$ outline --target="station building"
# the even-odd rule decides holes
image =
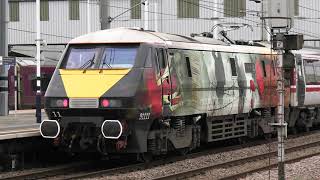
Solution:
[[[162,32],[186,35],[208,31],[217,23],[235,22],[248,24],[253,27],[253,31],[247,28],[228,33],[233,39],[258,40],[262,38],[262,22],[260,17],[268,12],[268,5],[271,0],[149,0],[148,21],[150,30],[157,30]],[[65,44],[71,39],[87,32],[87,0],[41,0],[41,24],[42,38],[49,44]],[[110,23],[111,28],[120,27],[144,27],[144,5],[133,6],[141,2],[141,0],[90,0],[91,18],[91,27],[92,31],[101,30],[101,21],[106,17],[101,17],[101,11],[109,11],[110,17],[115,19]],[[14,45],[19,45],[34,44],[35,40],[35,29],[36,25],[35,18],[35,0],[9,0],[9,44]],[[320,2],[317,0],[292,0],[294,3],[294,26],[291,32],[298,33],[302,33],[309,39],[319,37]],[[104,4],[109,1],[108,7]]]

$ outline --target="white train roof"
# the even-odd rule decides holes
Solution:
[[[143,29],[117,28],[113,29],[103,30],[83,35],[74,39],[69,42],[69,44],[86,44],[109,43],[147,43],[162,44],[167,46],[170,48],[193,49],[194,50],[210,50],[230,52],[252,53],[265,54],[273,54],[269,48],[263,47],[252,46],[238,45],[230,45],[224,42],[215,39],[207,38],[193,38],[180,35],[171,34],[148,31],[144,31]]]
[[[142,29],[119,28],[114,28],[116,29],[111,29],[98,31],[84,35],[80,36],[70,41],[69,44],[75,44],[98,43],[145,43],[143,42],[156,43],[165,44],[169,41],[177,42],[194,43],[202,43],[197,38],[197,40],[193,38],[180,35],[163,33],[156,32],[150,31],[145,31]],[[216,40],[206,42],[209,44],[214,44],[227,45],[220,41]]]

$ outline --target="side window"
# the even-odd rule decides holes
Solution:
[[[276,74],[276,67],[275,62],[276,61],[272,60],[272,69],[274,77]]]
[[[49,1],[47,0],[42,0],[40,3],[40,20],[43,21],[49,21]]]
[[[320,84],[320,66],[315,66],[314,69],[315,67],[316,78],[317,84]]]
[[[80,18],[80,9],[79,0],[69,0],[69,20],[79,20]]]
[[[314,84],[316,81],[314,69],[314,67],[311,61],[306,61],[306,59],[304,63],[305,65],[305,72],[306,80],[307,84]]]
[[[154,58],[155,56],[155,64],[157,72],[160,72],[159,57],[159,53],[157,50],[153,52],[155,52],[154,56],[155,54]]]
[[[265,61],[263,60],[262,59],[261,63],[263,71],[263,76],[266,77],[267,77],[266,68]]]
[[[148,50],[148,53],[146,57],[145,63],[145,67],[147,68],[151,68],[152,66],[152,50],[150,47]]]
[[[167,66],[166,61],[166,57],[164,49],[160,48],[162,49],[157,49],[158,58],[159,66],[160,64],[160,69],[162,69],[166,68],[166,64]]]
[[[313,61],[314,70],[315,72],[315,76],[316,84],[319,85],[320,85],[320,61]]]
[[[299,16],[299,6],[300,8],[299,4],[299,0],[294,0],[294,14],[295,16]]]
[[[199,16],[199,11],[200,7],[199,4],[199,0],[177,0],[177,13],[178,18],[198,18]]]
[[[254,69],[255,67],[253,63],[244,63],[245,67],[245,72],[248,73],[253,73],[254,71]]]
[[[141,19],[141,0],[130,0],[130,5],[132,9],[131,10],[131,19]]]
[[[229,59],[231,67],[232,76],[237,76],[236,66],[235,62],[235,58],[231,58]]]
[[[19,10],[19,2],[17,1],[10,1],[9,4],[9,19],[11,22],[15,22],[19,21],[20,17],[18,16],[20,15]]]
[[[227,17],[242,17],[246,16],[246,0],[224,0],[224,16]]]
[[[189,57],[186,57],[186,62],[188,74],[188,77],[192,77],[191,67],[190,62],[190,61]]]

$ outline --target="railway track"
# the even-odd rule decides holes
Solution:
[[[173,179],[183,179],[196,176],[207,172],[214,169],[227,169],[232,172],[231,168],[234,167],[244,166],[243,170],[237,173],[233,174],[229,174],[223,175],[219,177],[215,177],[214,179],[236,179],[247,175],[248,174],[275,167],[277,164],[276,158],[277,152],[273,150],[272,152],[261,154],[254,156],[246,157],[231,161],[229,161],[209,166],[182,172],[174,174],[168,174],[164,176],[155,178],[153,180]],[[98,177],[109,176],[136,171],[167,164],[171,162],[179,161],[179,158],[174,157],[174,158],[158,161],[153,162],[147,166],[143,163],[141,164],[137,164],[133,166],[129,166],[113,169],[104,170],[95,172],[86,173],[75,175],[71,177],[61,178],[64,179],[95,178]],[[293,154],[294,158],[286,159],[286,163],[293,162],[320,154],[320,141],[315,141],[315,142],[299,145],[286,149],[287,157]],[[261,166],[257,166],[255,165],[248,169],[244,164],[253,163],[257,163],[264,160],[265,164]],[[308,153],[301,155],[301,151],[310,150],[311,149],[315,150],[311,153]],[[195,157],[203,155],[203,153],[196,153],[191,155],[187,158]],[[183,158],[180,158],[181,161]],[[271,161],[268,159],[271,158]]]
[[[213,148],[192,153],[185,156],[178,156],[170,157],[163,159],[157,160],[147,163],[138,163],[127,165],[113,163],[112,162],[113,166],[109,166],[110,162],[106,162],[104,167],[100,166],[99,171],[91,166],[97,166],[97,163],[102,163],[97,161],[91,162],[73,163],[71,164],[49,168],[38,170],[32,171],[34,172],[23,173],[11,176],[0,177],[0,180],[8,180],[41,179],[47,179],[54,178],[55,180],[62,179],[60,180],[73,179],[83,178],[90,177],[94,177],[102,175],[112,175],[146,169],[178,161],[202,156],[210,154],[218,153],[237,150],[243,148],[259,145],[265,143],[264,139],[259,141],[253,142],[242,145],[237,145],[220,148]]]
[[[276,158],[278,152],[275,151],[271,152],[248,157],[242,158],[232,161],[225,162],[195,169],[184,171],[179,173],[166,175],[161,177],[155,178],[152,180],[160,180],[183,179],[193,177],[204,174],[209,171],[216,169],[216,170],[221,169],[228,169],[229,172],[232,172],[232,168],[243,166],[242,170],[232,174],[221,175],[217,177],[214,177],[214,179],[228,180],[241,178],[246,176],[246,175],[265,170],[277,167],[277,163]],[[320,151],[319,147],[320,145],[320,141],[315,142],[301,145],[300,145],[286,149],[286,156],[291,157],[284,162],[289,163],[298,161],[307,158],[318,155],[320,155]],[[301,151],[307,151],[309,150],[312,149],[312,151],[301,155]],[[270,156],[272,158],[270,162],[269,160]],[[259,164],[258,166],[259,162],[264,162]],[[246,164],[252,164],[251,165]]]
[[[51,178],[64,180],[68,179],[91,178],[102,176],[107,176],[114,175],[148,169],[159,166],[164,165],[183,160],[188,159],[194,158],[211,154],[218,154],[224,152],[233,151],[263,144],[270,142],[274,142],[276,140],[272,138],[272,141],[261,140],[245,144],[219,148],[213,148],[189,154],[185,156],[175,156],[157,160],[146,163],[141,163],[127,164],[104,162],[104,164],[97,168],[97,162],[76,163],[68,165],[36,171],[29,173],[21,174],[13,176],[7,177],[0,177],[0,180],[25,179],[49,179]],[[182,172],[177,174],[173,174],[162,177],[156,179],[174,179],[190,177],[200,174],[213,169],[230,167],[234,167],[238,164],[242,164],[246,162],[252,161],[256,161],[258,159],[265,159],[276,155],[276,152],[271,152],[266,154],[262,154],[258,156],[249,157],[240,159],[233,161],[213,165],[213,166],[196,169],[186,172]],[[320,146],[320,141],[312,144],[308,144],[301,146],[293,147],[286,150],[287,153],[293,152],[304,148],[315,146]],[[271,167],[273,167],[277,164],[270,164],[270,166],[251,171],[243,172],[243,174],[233,175],[229,177],[231,179],[237,178],[242,176],[247,173],[250,173]],[[293,139],[301,136],[292,136],[291,138]],[[312,134],[320,133],[316,131]],[[309,135],[310,133],[304,134]],[[227,176],[225,178],[229,178]]]
[[[77,163],[72,163],[60,166],[53,167],[47,168],[43,168],[36,170],[30,170],[30,172],[22,173],[16,172],[16,174],[12,176],[4,176],[0,177],[0,180],[16,180],[35,179],[41,179],[55,176],[67,173],[73,172],[77,169],[81,169],[84,167],[89,165],[89,163],[87,162],[75,162]]]

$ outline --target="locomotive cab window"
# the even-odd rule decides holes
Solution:
[[[83,47],[79,46],[81,47],[70,47],[68,50],[68,52],[62,64],[62,68],[67,69],[81,69],[85,68],[89,69],[94,68],[94,67],[97,63],[97,57],[102,48],[98,47],[92,47],[94,46],[88,47]]]
[[[102,56],[101,69],[120,68],[131,68],[134,66],[135,60],[137,53],[137,47],[106,47]]]
[[[62,69],[101,69],[124,68],[130,68],[134,66],[137,53],[138,49],[138,46],[118,46],[114,45],[106,46],[101,45],[93,46],[86,46],[77,45],[69,47],[69,48],[61,66]]]

